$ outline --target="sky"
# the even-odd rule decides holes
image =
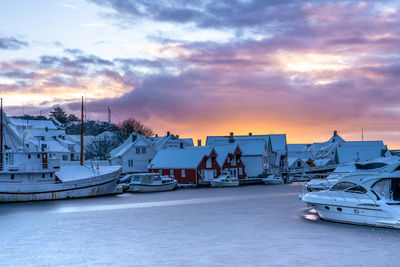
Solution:
[[[86,96],[87,118],[95,120],[107,120],[107,106],[112,110],[112,121],[116,123],[133,116],[161,136],[168,131],[181,136],[204,140],[209,135],[249,134],[271,134],[286,133],[288,143],[306,143],[327,141],[335,129],[345,140],[361,140],[363,131],[365,140],[383,140],[392,150],[400,147],[400,1],[366,1],[224,0],[218,1],[168,0],[4,0],[0,12],[0,90],[8,116],[27,113],[32,115],[47,114],[58,104],[69,113],[79,114],[81,96]]]

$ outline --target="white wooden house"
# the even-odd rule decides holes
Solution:
[[[121,165],[123,174],[124,173],[147,172],[147,167],[158,151],[166,149],[173,149],[178,148],[193,147],[193,143],[192,139],[179,139],[179,137],[168,133],[167,136],[161,137],[153,137],[147,138],[140,134],[133,133],[124,143],[110,152],[111,160],[111,165]]]

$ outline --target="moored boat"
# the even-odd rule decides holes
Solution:
[[[261,179],[263,180],[264,184],[269,185],[278,185],[283,184],[283,180],[280,176],[270,175],[266,178]]]
[[[159,174],[155,173],[140,173],[134,174],[130,177],[130,182],[128,191],[133,192],[154,192],[169,191],[177,189],[177,181],[172,178],[160,176]]]
[[[229,174],[221,174],[219,177],[211,180],[209,182],[212,187],[234,187],[239,186],[239,180],[236,178],[231,177]]]
[[[357,173],[345,176],[327,190],[306,193],[300,198],[310,206],[315,209],[321,219],[338,222],[383,227],[396,228],[400,228],[400,174]]]
[[[81,143],[81,166],[64,166],[60,167],[60,160],[50,157],[51,154],[44,148],[38,149],[34,149],[10,127],[8,118],[3,113],[2,102],[1,100],[0,125],[0,202],[11,202],[45,200],[73,198],[96,196],[117,193],[117,179],[120,175],[121,171],[121,166],[114,166],[88,167],[83,165],[83,140]],[[83,130],[81,136],[81,141],[83,138]]]

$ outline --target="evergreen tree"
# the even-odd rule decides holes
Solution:
[[[67,113],[60,107],[59,106],[55,107],[53,111],[50,112],[50,118],[57,120],[61,123],[65,124],[68,120],[67,117]]]

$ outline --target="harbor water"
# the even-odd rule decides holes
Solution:
[[[131,193],[93,198],[50,201],[0,204],[0,266],[265,266],[269,265],[288,266],[398,266],[398,251],[400,247],[400,230],[351,225],[323,221],[299,199],[300,185],[295,183],[290,185],[252,185],[233,188],[208,188],[186,189],[168,192],[135,194]]]

